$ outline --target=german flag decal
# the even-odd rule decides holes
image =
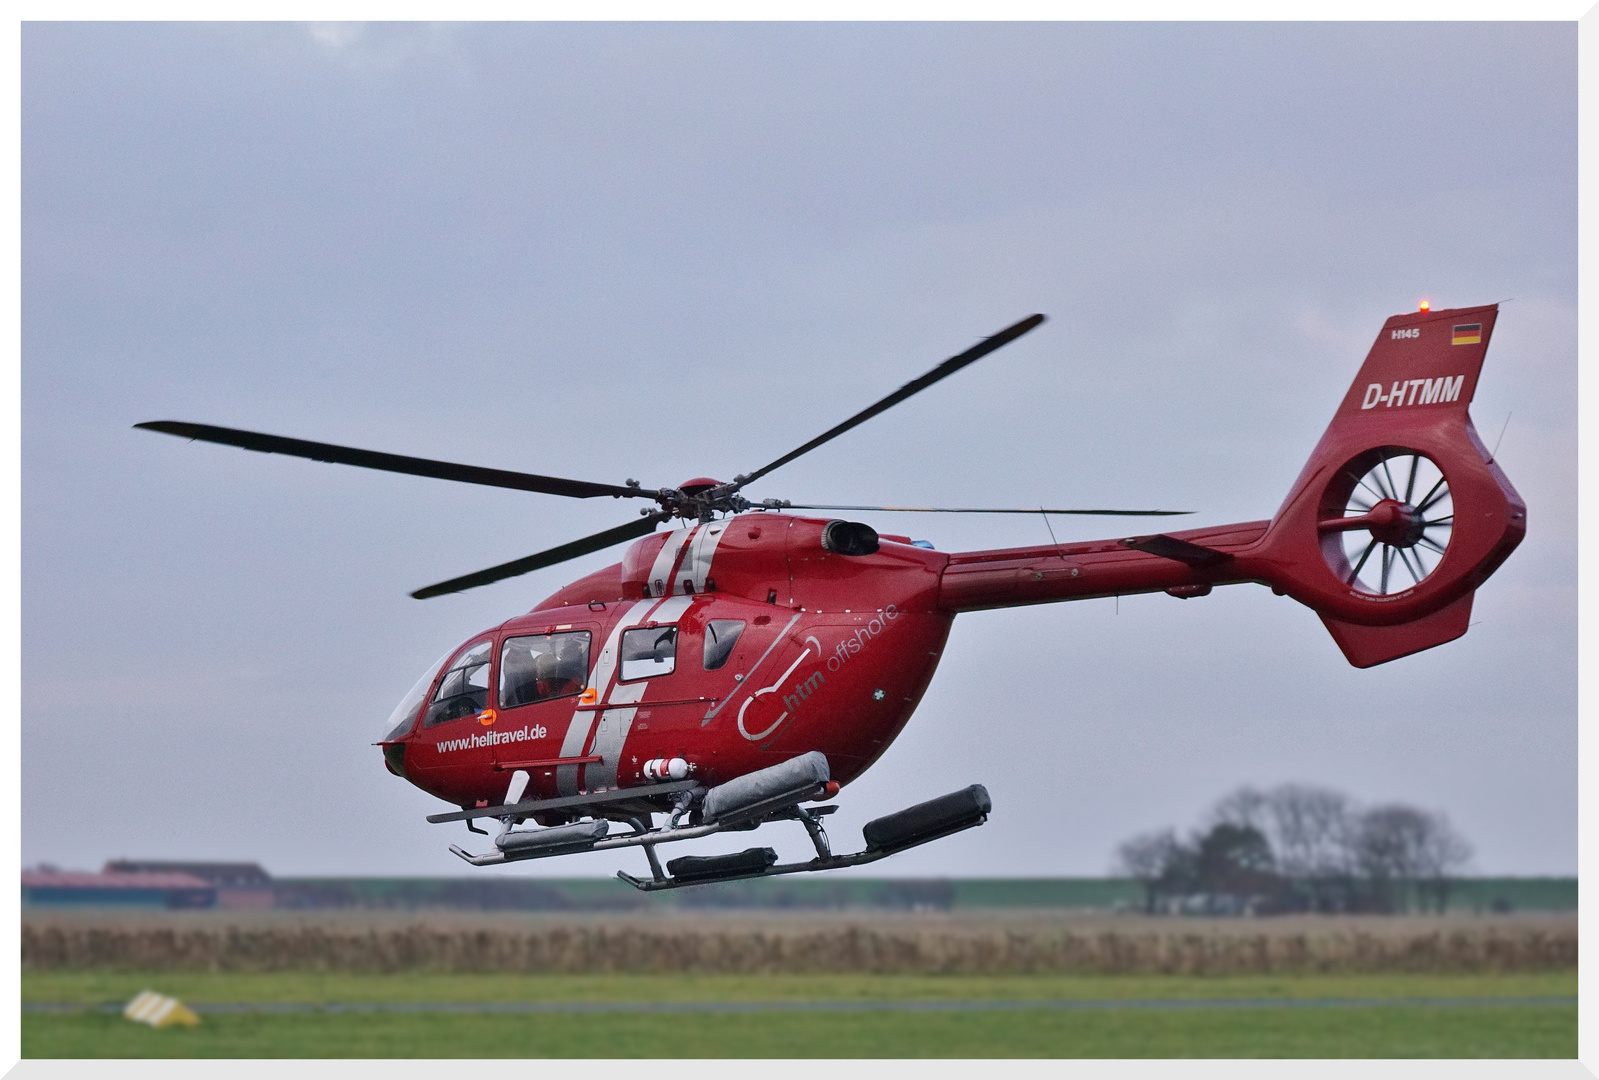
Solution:
[[[1481,323],[1473,324],[1454,325],[1453,330],[1452,345],[1464,345],[1479,344],[1481,340]]]

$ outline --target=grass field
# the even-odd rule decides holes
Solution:
[[[296,973],[249,974],[25,973],[24,1002],[83,1005],[82,1012],[24,1013],[21,1030],[25,1057],[660,1057],[664,1045],[679,1057],[1575,1057],[1576,1004],[1504,1004],[1503,998],[1575,998],[1576,973],[1432,976],[1404,974],[1268,977],[1094,976],[666,976],[368,975]],[[151,1030],[94,1007],[126,1000],[148,987],[195,1004],[509,1003],[990,1002],[1126,1002],[1085,1011],[1022,1007],[1000,1011],[918,1011],[620,1012],[504,1014],[420,1012],[210,1013],[199,1028]],[[1202,1001],[1322,1001],[1360,999],[1362,1005],[1280,1008],[1203,1007]],[[1452,999],[1447,1007],[1405,1003],[1405,999]],[[1148,1008],[1147,1002],[1191,1002],[1200,1007]],[[1468,998],[1498,999],[1461,1005]]]

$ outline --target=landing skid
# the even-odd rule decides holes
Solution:
[[[982,785],[972,786],[868,823],[863,832],[868,847],[848,855],[833,855],[819,818],[838,809],[832,805],[813,808],[794,807],[779,816],[797,818],[806,828],[818,855],[807,862],[778,864],[772,848],[751,848],[739,853],[720,856],[678,858],[668,863],[664,873],[651,847],[646,848],[653,876],[646,880],[618,870],[618,877],[642,892],[660,891],[696,885],[829,870],[870,863],[899,852],[985,823],[992,806],[989,797]]]
[[[751,871],[741,870],[712,875],[661,875],[652,879],[639,878],[622,871],[616,872],[619,878],[641,891],[657,891],[680,888],[687,886],[834,869],[874,862],[894,852],[866,850],[855,854],[839,856],[820,856],[803,863],[773,864],[761,870]],[[751,848],[736,856],[712,857],[717,858],[743,858],[752,854],[773,852],[771,848],[757,849]]]
[[[465,821],[470,829],[475,818],[498,817],[502,825],[492,851],[477,856],[453,844],[449,849],[464,861],[480,866],[629,847],[643,847],[652,875],[646,880],[619,871],[618,877],[642,891],[656,891],[698,884],[828,870],[874,862],[889,855],[985,823],[992,806],[986,789],[978,784],[871,821],[862,829],[866,848],[853,854],[833,855],[821,818],[836,811],[834,804],[807,808],[800,805],[835,795],[840,786],[830,780],[827,759],[821,752],[811,751],[779,764],[748,773],[709,789],[689,780],[544,800],[530,800],[430,816],[432,822]],[[699,838],[726,831],[748,831],[777,820],[797,820],[806,828],[817,856],[804,863],[779,864],[772,848],[750,848],[738,853],[707,857],[691,856],[674,859],[663,870],[655,849],[660,844]],[[588,819],[531,830],[515,829],[524,818],[545,810],[587,812]],[[653,823],[662,797],[670,797],[672,808],[665,826]],[[624,822],[633,832],[609,836],[612,820]]]

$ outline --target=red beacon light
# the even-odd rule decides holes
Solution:
[[[1430,311],[1430,302],[1425,299],[1420,300],[1419,308],[1420,312],[1424,313]]]

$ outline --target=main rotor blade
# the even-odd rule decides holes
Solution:
[[[1034,314],[988,338],[962,353],[945,361],[924,375],[904,385],[896,391],[814,439],[750,474],[735,478],[735,490],[746,485],[868,420],[1021,336],[1045,321],[1045,315]]]
[[[410,594],[413,598],[424,599],[465,590],[520,575],[609,547],[653,532],[657,523],[667,519],[665,514],[653,513],[634,522],[599,533],[520,559],[425,587]]]
[[[1040,508],[1024,509],[1002,508],[939,508],[883,506],[858,506],[807,504],[796,504],[785,501],[779,506],[769,507],[773,509],[791,509],[875,512],[922,512],[984,514],[1035,514],[1106,516],[1180,516],[1195,513],[1190,511],[1099,509],[1068,509]]]
[[[173,421],[137,423],[136,428],[251,450],[399,473],[491,486],[579,498],[609,495],[619,497],[654,497],[654,492],[632,487],[596,483],[377,452],[216,426]]]

